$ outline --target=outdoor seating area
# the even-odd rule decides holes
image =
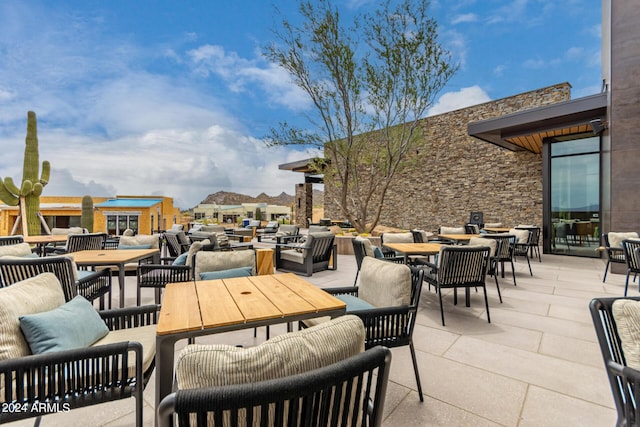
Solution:
[[[48,266],[40,268],[66,280],[60,287],[67,302],[79,293],[98,302],[101,296],[126,311],[154,307],[148,320],[157,325],[157,342],[143,344],[142,356],[154,359],[151,365],[142,364],[144,376],[127,380],[132,388],[116,401],[44,416],[41,425],[155,425],[161,425],[174,414],[183,417],[200,410],[213,414],[222,407],[212,403],[229,395],[231,384],[203,384],[174,388],[173,374],[180,381],[179,367],[186,354],[198,355],[198,365],[213,363],[213,353],[246,351],[246,357],[256,357],[268,343],[288,337],[296,323],[309,326],[304,333],[346,313],[358,318],[365,332],[361,349],[373,349],[378,343],[391,349],[391,362],[377,354],[378,386],[386,390],[385,395],[372,397],[383,414],[361,413],[386,425],[567,425],[613,425],[618,415],[588,307],[593,298],[622,297],[627,286],[627,275],[608,272],[604,283],[606,260],[544,255],[533,266],[530,261],[532,233],[476,233],[453,240],[422,232],[385,233],[381,238],[385,254],[366,238],[352,238],[355,255],[341,255],[330,249],[329,261],[340,269],[319,268],[307,276],[305,267],[292,274],[278,269],[277,251],[302,249],[311,252],[307,242],[332,236],[319,228],[312,233],[302,229],[306,242],[293,241],[295,249],[280,235],[273,244],[252,239],[274,260],[270,270],[259,272],[257,250],[202,250],[209,242],[196,240],[171,253],[168,239],[157,249],[104,249],[105,253],[158,251],[156,261],[139,263],[135,276],[123,276],[124,285],[103,290],[79,286],[70,258],[82,252],[73,252],[68,255],[39,257],[36,252],[24,259],[0,258],[0,276],[13,279],[2,289],[11,289],[19,278],[33,277],[35,270],[16,270],[15,266],[35,262],[42,267],[57,262],[66,267],[64,274]],[[320,389],[341,378],[336,373],[349,371],[335,359],[312,376],[309,371],[292,371],[287,383],[295,389],[296,381],[318,381]],[[284,383],[276,378],[256,379],[257,385],[243,391],[248,396],[233,407],[247,407],[272,396]],[[315,314],[301,308],[322,296],[336,296],[323,301],[325,308]],[[291,314],[275,315],[256,298],[263,293],[279,313],[291,310]],[[231,300],[244,313],[240,324],[226,308]],[[502,247],[514,249],[519,246],[521,256],[502,259]],[[499,260],[504,260],[512,270],[506,281],[500,276]],[[391,285],[405,283],[404,273],[409,277],[405,291],[389,291]],[[289,299],[293,289],[307,301],[294,303]],[[457,304],[457,287],[465,291],[465,304]],[[255,327],[268,326],[267,335],[254,333]],[[638,296],[637,286],[628,286],[628,296]],[[221,293],[220,280],[224,280],[230,293]],[[634,260],[640,250],[628,244]],[[286,299],[273,292],[278,288],[286,292]],[[32,424],[29,419],[8,425]],[[141,392],[142,398],[126,399]],[[106,306],[94,305],[98,313]],[[624,240],[618,243],[624,254]],[[462,391],[456,384],[468,384]],[[629,283],[635,278],[630,269]],[[181,257],[184,264],[173,264]],[[142,240],[159,238],[139,236]]]

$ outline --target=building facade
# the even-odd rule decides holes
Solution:
[[[179,208],[173,206],[173,198],[157,196],[150,197],[144,196],[116,196],[115,198],[101,197],[93,197],[94,209],[94,227],[93,232],[104,232],[114,236],[121,235],[126,228],[130,228],[140,234],[148,234],[169,228],[175,223],[182,223]],[[65,228],[81,226],[82,202],[82,196],[40,196],[40,210],[49,228]],[[10,235],[19,214],[18,207],[0,205],[0,235]],[[22,229],[18,229],[16,234],[20,234]]]
[[[284,217],[288,219],[291,217],[291,207],[287,206],[274,205],[270,205],[266,203],[244,203],[235,205],[200,204],[193,209],[193,219],[196,221],[208,221],[221,224],[235,224],[242,223],[243,219],[256,219],[256,215],[259,215],[261,220],[266,221],[274,221]]]

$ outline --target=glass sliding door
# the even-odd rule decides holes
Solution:
[[[600,191],[600,162],[599,137],[589,137],[578,139],[552,141],[550,147],[550,169],[551,253],[592,257],[599,257],[596,249],[599,245]]]

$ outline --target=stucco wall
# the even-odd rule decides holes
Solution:
[[[415,148],[415,164],[393,179],[392,190],[385,199],[380,224],[400,228],[419,228],[436,232],[439,226],[460,226],[468,222],[471,211],[483,211],[485,222],[503,222],[507,227],[523,223],[542,225],[542,156],[525,151],[513,152],[468,136],[467,127],[469,122],[501,116],[515,112],[570,99],[570,84],[563,83],[537,90],[423,119],[421,123],[423,138]],[[325,174],[325,216],[335,218],[342,216],[333,201],[336,190]]]

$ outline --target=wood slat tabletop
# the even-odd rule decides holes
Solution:
[[[193,282],[169,283],[165,288],[162,307],[157,327],[157,335],[202,329],[202,324],[196,287]]]

